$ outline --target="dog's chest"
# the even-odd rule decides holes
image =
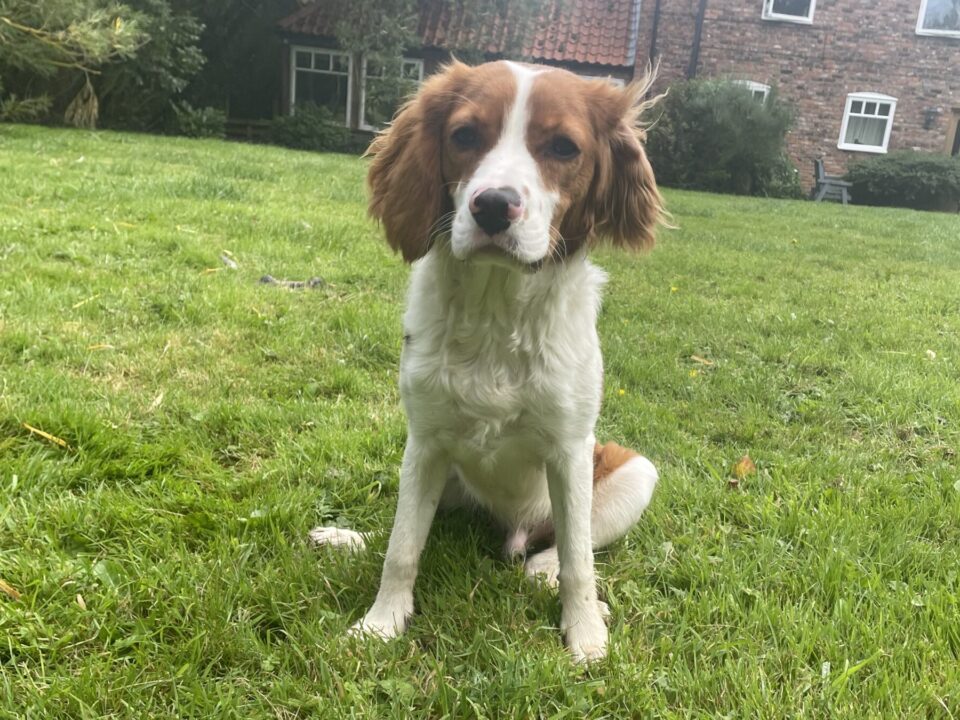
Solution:
[[[519,348],[515,338],[505,337],[503,333],[478,332],[467,340],[440,340],[435,347],[408,349],[404,357],[402,384],[405,405],[412,421],[448,446],[457,448],[458,453],[481,453],[489,456],[508,450],[524,438],[541,430],[544,422],[539,409],[553,404],[551,396],[554,390],[542,361]]]
[[[442,255],[432,255],[415,269],[404,324],[406,339],[401,360],[400,386],[411,430],[430,442],[439,442],[456,460],[500,459],[507,463],[542,456],[556,442],[589,436],[599,403],[602,370],[595,325],[602,274],[586,262],[572,262],[567,266],[552,266],[531,277],[508,270],[470,267],[443,262]]]

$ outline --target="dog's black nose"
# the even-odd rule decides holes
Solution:
[[[510,187],[487,188],[473,196],[470,201],[470,209],[474,219],[479,227],[488,235],[492,236],[507,229],[513,221],[519,218],[522,213],[522,198],[516,190]]]

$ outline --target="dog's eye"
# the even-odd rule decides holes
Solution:
[[[461,126],[452,133],[451,138],[455,145],[464,150],[477,148],[480,143],[480,137],[478,131],[473,126]]]
[[[552,141],[550,147],[551,153],[556,157],[563,160],[568,160],[577,156],[580,151],[577,145],[569,138],[562,135],[557,135]]]

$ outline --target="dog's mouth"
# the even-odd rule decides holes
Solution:
[[[500,266],[528,273],[535,273],[543,267],[543,259],[530,262],[522,259],[512,252],[502,247],[498,244],[491,243],[476,250],[466,261]]]

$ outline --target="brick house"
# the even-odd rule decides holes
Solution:
[[[788,138],[788,151],[800,172],[804,187],[812,186],[812,160],[822,156],[828,173],[841,175],[853,158],[905,148],[960,155],[960,0],[642,0],[640,12],[637,68],[649,57],[660,57],[658,88],[687,77],[719,77],[748,82],[759,92],[772,85],[797,108],[797,121]]]
[[[850,159],[906,148],[960,155],[960,0],[550,0],[519,54],[541,63],[563,66],[577,73],[626,81],[643,71],[649,58],[660,59],[659,89],[676,80],[693,77],[719,77],[744,82],[761,98],[773,85],[797,110],[797,122],[788,137],[788,151],[799,170],[804,187],[812,186],[813,159],[823,157],[828,174],[843,174]],[[332,33],[333,22],[320,1],[305,6],[279,24],[286,46],[283,106],[291,110],[306,99],[329,103],[330,92],[336,92],[335,105],[348,126],[369,130],[384,122],[366,104],[365,88],[377,78],[362,58],[338,51]],[[449,0],[421,0],[418,34],[421,46],[410,49],[403,61],[404,74],[414,81],[431,72],[456,49],[472,48],[488,59],[504,56],[503,25],[510,20],[494,16],[467,24]]]

